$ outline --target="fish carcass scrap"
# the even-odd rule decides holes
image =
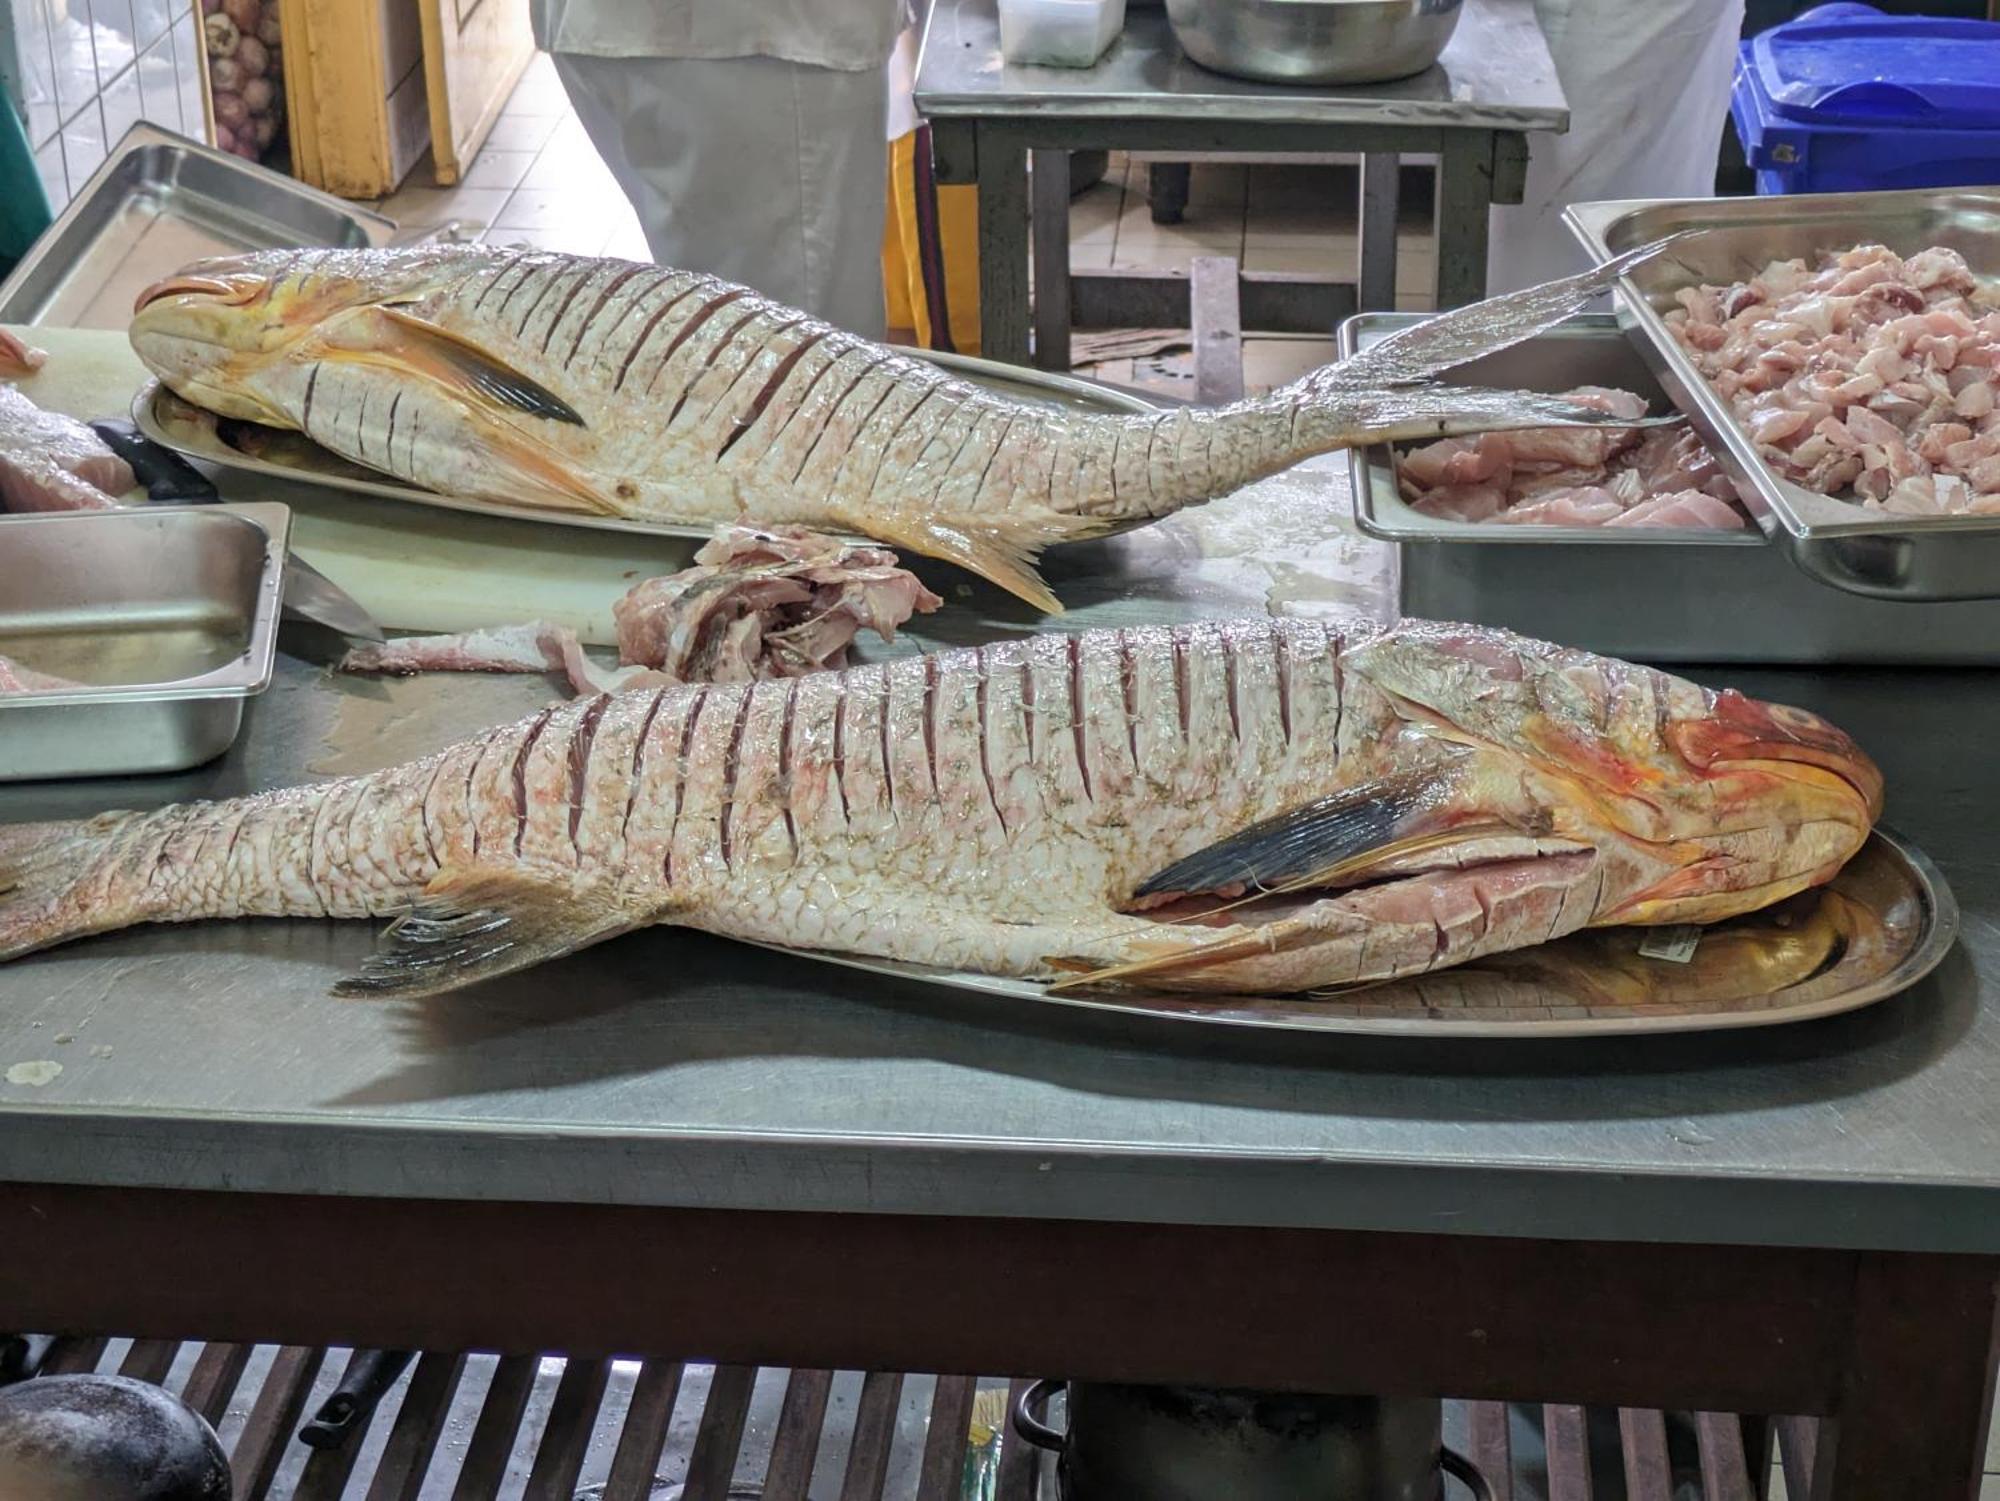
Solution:
[[[665,523],[795,525],[861,536],[963,565],[1047,611],[1060,608],[1033,568],[1045,545],[1121,531],[1230,492],[1317,454],[1362,443],[1511,428],[1610,424],[1606,412],[1535,393],[1438,385],[1438,372],[1547,330],[1608,288],[1652,247],[1571,278],[1439,315],[1263,397],[1213,409],[1110,415],[1013,400],[706,275],[631,263],[504,248],[431,245],[384,250],[265,252],[198,263],[142,293],[129,333],[135,351],[175,394],[222,417],[300,432],[336,455],[440,493]]]
[[[75,681],[37,671],[5,656],[0,656],[0,695],[58,691],[84,686]]]
[[[0,509],[18,511],[109,509],[137,484],[132,472],[88,427],[66,416],[44,411],[13,387],[0,385]]]
[[[760,529],[724,527],[696,553],[693,568],[639,583],[613,606],[622,667],[608,670],[589,659],[575,631],[545,621],[449,635],[404,638],[351,651],[339,664],[342,671],[402,674],[431,671],[562,672],[579,695],[682,682],[744,682],[844,667],[854,638],[865,626],[889,642],[912,613],[933,611],[943,603],[885,549],[849,545],[799,528]]]
[[[402,767],[235,800],[0,828],[0,959],[128,924],[252,916],[395,917],[384,946],[342,992],[426,994],[501,975],[650,924],[684,926],[739,938],[1086,987],[1306,993],[1424,972],[1597,925],[1706,922],[1758,908],[1830,878],[1865,840],[1882,804],[1880,773],[1848,737],[1816,716],[1488,628],[1413,622],[1347,634],[1315,620],[1259,620],[1046,636],[774,681],[678,686],[560,704]]]
[[[1684,289],[1666,322],[1699,369],[1727,402],[1767,463],[1787,480],[1825,495],[1857,499],[1864,507],[1909,515],[2000,514],[2000,309],[1955,250],[1933,247],[1904,258],[1879,245],[1864,245],[1822,257],[1815,268],[1798,259],[1774,262],[1745,283]]]
[[[1743,529],[1748,521],[1734,486],[1696,434],[1689,430],[1604,428],[1506,432],[1446,439],[1397,455],[1398,490],[1414,510],[1438,519],[1520,525],[1638,527],[1713,530]],[[1581,387],[1564,393],[1567,400],[1630,418],[1644,416],[1648,403],[1637,394],[1609,388]]]
[[[21,378],[35,374],[43,368],[47,359],[46,352],[27,343],[17,335],[4,328],[0,328],[0,377]]]

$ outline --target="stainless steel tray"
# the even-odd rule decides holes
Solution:
[[[1052,994],[1041,983],[934,969],[925,966],[821,953],[808,956],[845,967],[1036,1004],[1063,1006],[1155,1021],[1311,1032],[1537,1039],[1750,1028],[1823,1017],[1860,1008],[1908,989],[1935,968],[1957,937],[1958,905],[1941,875],[1924,854],[1881,827],[1861,851],[1828,886],[1707,929],[1689,963],[1647,958],[1638,952],[1654,928],[1602,928],[1418,978],[1393,982],[1322,1000],[1310,996],[1210,997],[1158,993]]]
[[[0,323],[125,329],[139,291],[197,258],[259,249],[296,246],[363,247],[388,243],[395,222],[172,132],[142,123],[131,128],[76,197],[0,286]]]
[[[0,696],[0,781],[185,770],[219,755],[237,738],[246,699],[271,683],[290,516],[284,505],[261,503],[222,508],[158,507],[24,515],[0,519],[0,653],[44,673],[90,684],[86,687]]]
[[[1378,446],[1349,452],[1357,524],[1368,534],[1397,543],[1397,603],[1402,615],[1476,621],[1612,655],[1656,662],[1803,664],[1986,665],[2000,662],[2000,601],[1926,603],[1862,598],[1828,586],[1794,566],[1785,549],[1752,532],[1495,526],[1439,520],[1413,511],[1399,497],[1390,449]],[[1660,383],[1610,315],[1583,315],[1538,338],[1470,363],[1450,377],[1466,383],[1557,392],[1585,383],[1624,388],[1666,405]],[[1423,316],[1381,313],[1351,317],[1339,331],[1343,358]]]
[[[1956,248],[1981,277],[2000,276],[2000,187],[1724,199],[1607,201],[1571,205],[1564,219],[1598,261],[1670,234],[1691,232],[1666,252],[1621,278],[1620,316],[1635,333],[1666,390],[1715,449],[1722,462],[1749,490],[1760,521],[1807,572],[1854,593],[1903,601],[2000,598],[2000,520],[1972,517],[1925,519],[1888,516],[1787,483],[1762,462],[1752,442],[1673,338],[1663,320],[1677,290],[1702,283],[1727,284],[1761,271],[1770,261],[1874,242],[1906,255],[1934,244]]]
[[[552,525],[642,534],[708,538],[713,526],[585,515],[440,494],[368,471],[297,434],[260,429],[276,446],[276,451],[256,458],[225,441],[211,423],[182,421],[173,411],[182,404],[156,380],[140,389],[132,406],[133,421],[148,437],[188,457],[245,474],[317,484],[329,488],[408,503]],[[904,352],[937,365],[966,380],[1008,397],[1077,411],[1144,412],[1156,409],[1142,397],[1067,377],[957,354],[911,349]]]

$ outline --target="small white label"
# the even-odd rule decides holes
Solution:
[[[1703,930],[1699,925],[1683,924],[1655,929],[1640,945],[1638,951],[1642,957],[1680,964],[1690,963],[1698,947]]]

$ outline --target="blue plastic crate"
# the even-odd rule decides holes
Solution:
[[[2000,23],[1919,16],[1891,16],[1863,3],[1839,3],[1820,6],[1741,45],[1730,109],[1749,164],[1757,171],[1757,192],[1771,194],[2000,183]]]

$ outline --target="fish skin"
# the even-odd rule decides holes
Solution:
[[[25,512],[110,509],[137,484],[131,469],[86,426],[65,415],[44,410],[15,388],[0,384],[0,511]]]
[[[1129,528],[1230,492],[1315,454],[1366,442],[1516,427],[1607,423],[1607,414],[1543,395],[1432,385],[1442,368],[1532,336],[1585,304],[1648,250],[1564,281],[1438,316],[1366,353],[1260,397],[1219,408],[1116,415],[1059,410],[1010,400],[712,277],[617,261],[483,247],[430,246],[389,250],[267,252],[200,263],[143,296],[130,333],[137,354],[180,397],[224,415],[300,431],[337,454],[442,493],[688,524],[744,522],[856,532],[965,565],[1046,608],[1058,608],[1030,566],[1042,546]]]
[[[678,687],[570,702],[384,772],[226,802],[0,829],[0,959],[129,923],[248,916],[402,917],[395,940],[353,987],[425,993],[516,968],[652,922],[689,926],[732,937],[1043,979],[1130,968],[1152,987],[1304,990],[1417,972],[1606,922],[1705,920],[1761,905],[1833,875],[1879,812],[1880,777],[1853,743],[1819,720],[1616,662],[1474,627],[1424,625],[1345,633],[1312,621],[1257,620],[1040,637],[794,679]],[[1307,886],[1284,906],[1185,924],[1137,910],[1148,878],[1216,842],[1386,776],[1431,784],[1399,828],[1431,839],[1361,851],[1387,883],[1345,891]]]

